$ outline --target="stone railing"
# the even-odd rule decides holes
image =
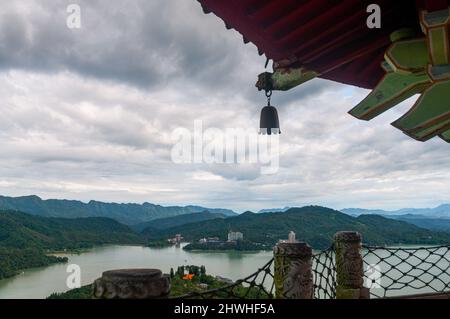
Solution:
[[[101,278],[97,279],[94,283],[93,288],[93,297],[97,299],[158,299],[167,298],[170,292],[170,281],[168,276],[162,274],[161,270],[149,269],[127,269],[125,270],[116,270],[104,272]]]
[[[299,242],[297,243],[279,243],[274,248],[274,273],[275,299],[314,299],[313,250],[305,243]],[[128,270],[117,270],[104,272],[102,278],[95,280],[93,294],[93,298],[120,299],[143,299],[166,298],[170,295],[170,278],[159,270],[149,269],[132,269]],[[354,232],[341,232],[336,234],[334,241],[334,245],[336,265],[334,270],[336,274],[336,286],[333,294],[339,299],[362,299],[369,298],[368,289],[363,287],[363,261],[361,251],[361,234]]]
[[[314,299],[314,287],[314,275],[320,275],[313,272],[313,252],[310,246],[305,243],[293,243],[287,244],[283,243],[278,245],[274,248],[275,266],[275,277],[276,298],[285,299]],[[363,270],[363,260],[361,252],[362,242],[362,236],[356,232],[340,232],[335,235],[333,247],[335,262],[333,269],[324,269],[323,271],[331,271],[335,272],[335,278],[329,279],[335,281],[335,291],[329,293],[339,299],[369,299],[369,290],[363,286],[364,271]],[[329,282],[327,287],[333,287]]]

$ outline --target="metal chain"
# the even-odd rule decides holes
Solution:
[[[266,90],[265,93],[266,96],[268,101],[268,106],[271,106],[271,102],[272,92],[273,94],[272,90]]]

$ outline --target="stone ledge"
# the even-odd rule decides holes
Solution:
[[[161,271],[156,269],[124,269],[122,270],[113,270],[104,272],[101,278],[97,279],[94,283],[93,290],[93,297],[97,299],[157,299],[166,298],[170,292],[170,281],[168,277],[163,275]]]

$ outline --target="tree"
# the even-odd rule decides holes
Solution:
[[[176,274],[180,277],[184,276],[185,267],[184,266],[180,266],[177,268],[177,272]]]

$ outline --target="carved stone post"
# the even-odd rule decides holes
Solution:
[[[368,299],[369,297],[368,289],[363,287],[363,259],[361,254],[362,236],[357,232],[340,232],[335,235],[336,267],[336,295],[337,299]]]
[[[152,269],[127,269],[125,270],[117,270],[107,271],[103,273],[102,277],[95,281],[93,287],[93,298],[100,299],[162,299],[167,297],[170,292],[170,281],[168,277],[163,275],[160,270]]]
[[[312,269],[312,248],[305,243],[280,243],[274,247],[274,257],[275,261],[274,276],[276,296],[277,299],[313,299],[314,293],[314,287]]]

